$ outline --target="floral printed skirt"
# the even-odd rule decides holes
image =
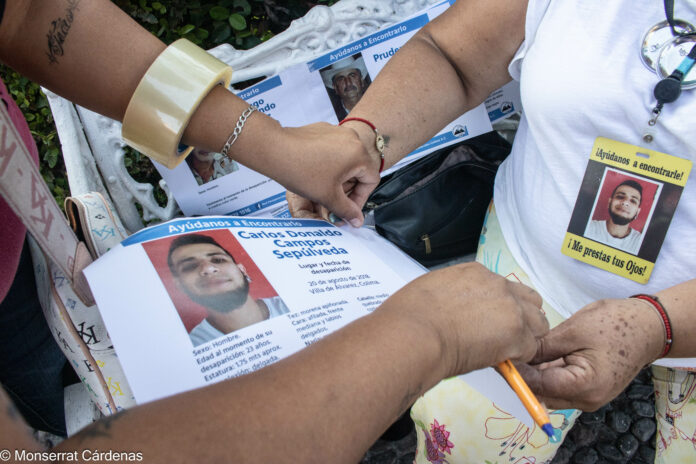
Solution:
[[[655,401],[657,426],[656,439],[656,456],[655,463],[661,464],[684,463],[696,463],[696,372],[679,369],[674,369],[652,365],[653,380],[655,388]]]

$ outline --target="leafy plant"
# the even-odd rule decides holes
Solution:
[[[55,127],[52,114],[46,98],[39,86],[6,66],[0,64],[0,74],[11,95],[22,111],[28,124],[39,151],[41,173],[57,202],[61,205],[69,192],[66,176],[57,133]]]
[[[274,0],[219,0],[214,2],[208,1],[160,0],[155,1],[145,0],[113,0],[117,5],[167,44],[183,36],[206,49],[222,43],[229,43],[239,49],[248,49],[284,30],[292,20],[302,16],[315,4],[331,4],[335,1],[320,0],[315,2],[303,0],[286,0],[281,3]]]

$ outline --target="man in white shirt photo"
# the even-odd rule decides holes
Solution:
[[[168,254],[168,264],[177,285],[195,302],[205,307],[208,311],[207,317],[192,329],[189,335],[195,347],[242,328],[289,312],[288,308],[279,297],[255,299],[249,294],[249,278],[244,266],[236,262],[230,253],[209,236],[198,234],[188,234],[179,237],[172,241]]]
[[[642,240],[642,233],[630,226],[640,213],[643,193],[642,186],[634,180],[626,180],[617,185],[610,198],[608,206],[609,220],[591,220],[585,231],[585,237],[635,255],[638,253]]]

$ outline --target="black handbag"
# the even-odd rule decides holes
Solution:
[[[493,193],[493,184],[498,165],[506,158],[510,151],[511,145],[496,132],[490,132],[435,152],[383,178],[366,203],[364,212],[374,212],[375,230],[425,266],[430,266],[476,251],[483,221]]]

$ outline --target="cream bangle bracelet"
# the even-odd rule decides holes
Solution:
[[[141,80],[132,96],[125,113],[122,126],[122,137],[129,145],[170,169],[176,167],[191,152],[193,146],[179,152],[179,144],[190,118],[206,95],[219,83],[229,87],[232,74],[231,68],[199,47],[185,39],[179,39],[166,48],[155,60]]]

